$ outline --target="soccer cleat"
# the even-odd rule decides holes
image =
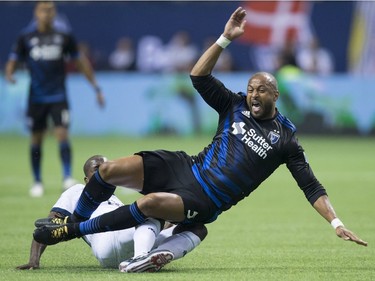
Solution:
[[[63,182],[63,191],[65,191],[74,185],[78,184],[78,181],[70,177],[66,178],[65,178]]]
[[[173,260],[174,256],[172,252],[165,250],[155,250],[157,251],[152,251],[148,254],[139,256],[129,260],[123,261],[125,262],[120,263],[119,268],[121,272],[133,273],[150,272],[157,272],[168,263]]]
[[[68,216],[67,216],[63,218],[57,217],[52,217],[39,219],[35,221],[34,225],[37,227],[41,227],[45,225],[60,225],[67,224],[67,222]]]
[[[32,186],[30,190],[29,189],[29,194],[30,196],[35,198],[40,197],[42,197],[44,193],[44,188],[41,182],[35,182]]]
[[[125,268],[132,262],[136,260],[137,259],[143,258],[143,257],[147,255],[147,254],[143,255],[142,255],[128,259],[124,261],[119,264],[119,268],[120,272],[126,272]]]
[[[44,225],[34,230],[33,236],[35,240],[39,243],[47,245],[53,245],[63,241],[67,241],[79,237],[74,233],[70,233],[69,230],[68,225],[70,224],[66,224],[62,225]]]

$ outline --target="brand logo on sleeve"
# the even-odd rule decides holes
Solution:
[[[242,111],[241,113],[245,116],[249,118],[250,118],[250,111]]]

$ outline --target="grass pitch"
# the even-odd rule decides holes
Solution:
[[[375,208],[373,203],[375,196],[375,140],[371,138],[352,138],[336,137],[332,138],[304,137],[300,138],[316,176],[326,188],[337,213],[347,227],[370,243],[367,248],[338,239],[330,225],[322,219],[308,203],[285,167],[281,167],[251,195],[227,212],[221,215],[217,221],[208,225],[209,235],[199,247],[182,259],[172,262],[160,272],[153,274],[123,274],[116,270],[104,269],[100,267],[87,246],[80,239],[48,247],[41,260],[41,270],[19,271],[14,268],[28,261],[34,219],[46,216],[61,191],[61,171],[56,142],[52,137],[47,138],[44,148],[43,175],[46,188],[45,196],[37,199],[29,198],[28,191],[31,181],[28,154],[28,137],[1,136],[0,138],[0,216],[1,220],[0,265],[1,280],[184,280],[306,280],[310,281],[319,280],[375,280]],[[74,178],[82,179],[82,164],[92,154],[103,154],[112,159],[131,154],[139,150],[164,148],[171,150],[182,150],[195,154],[211,141],[209,137],[184,138],[170,137],[150,137],[139,139],[131,139],[119,137],[76,137],[72,138],[74,157]],[[127,193],[119,188],[115,193],[126,203],[131,203],[139,196],[134,193]]]

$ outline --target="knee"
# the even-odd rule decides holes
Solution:
[[[104,162],[99,166],[98,170],[101,178],[105,181],[106,181],[111,178],[111,174],[114,168],[115,162]]]
[[[137,201],[138,208],[140,209],[143,214],[147,217],[155,217],[155,212],[158,208],[160,205],[161,201],[157,194],[148,194],[138,200]]]
[[[208,234],[208,231],[205,225],[204,224],[196,223],[194,224],[178,224],[174,230],[173,229],[173,234],[181,233],[181,232],[185,231],[189,231],[193,233],[199,237],[202,242]]]
[[[180,196],[170,193],[151,193],[144,196],[137,200],[138,207],[145,216],[160,219],[168,220],[172,220],[176,219],[178,221],[180,220],[181,212],[183,216],[183,204]]]

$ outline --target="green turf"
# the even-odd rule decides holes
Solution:
[[[31,178],[28,162],[28,139],[24,137],[0,136],[0,216],[1,220],[0,265],[1,280],[197,280],[341,280],[375,280],[375,208],[373,203],[375,196],[375,140],[370,138],[347,138],[343,137],[325,138],[301,137],[301,142],[304,146],[316,176],[326,187],[337,213],[346,225],[370,244],[367,248],[337,239],[333,230],[310,206],[284,166],[277,171],[252,195],[219,217],[215,223],[208,225],[209,235],[199,247],[183,259],[175,261],[156,274],[121,274],[116,270],[101,269],[86,245],[80,239],[48,247],[43,257],[40,270],[28,271],[17,271],[15,267],[28,261],[29,252],[34,220],[45,216],[59,195],[61,183],[61,176],[56,143],[50,136],[45,143],[43,168],[46,190],[44,198],[34,199],[27,196]],[[130,139],[118,137],[84,138],[72,138],[74,149],[74,177],[82,178],[81,166],[88,156],[100,153],[112,158],[128,155],[138,150],[164,148],[174,150],[182,149],[190,153],[196,153],[210,141],[208,137],[190,138],[172,138],[150,137],[139,139]],[[131,202],[139,196],[118,190],[117,195],[125,202]]]

